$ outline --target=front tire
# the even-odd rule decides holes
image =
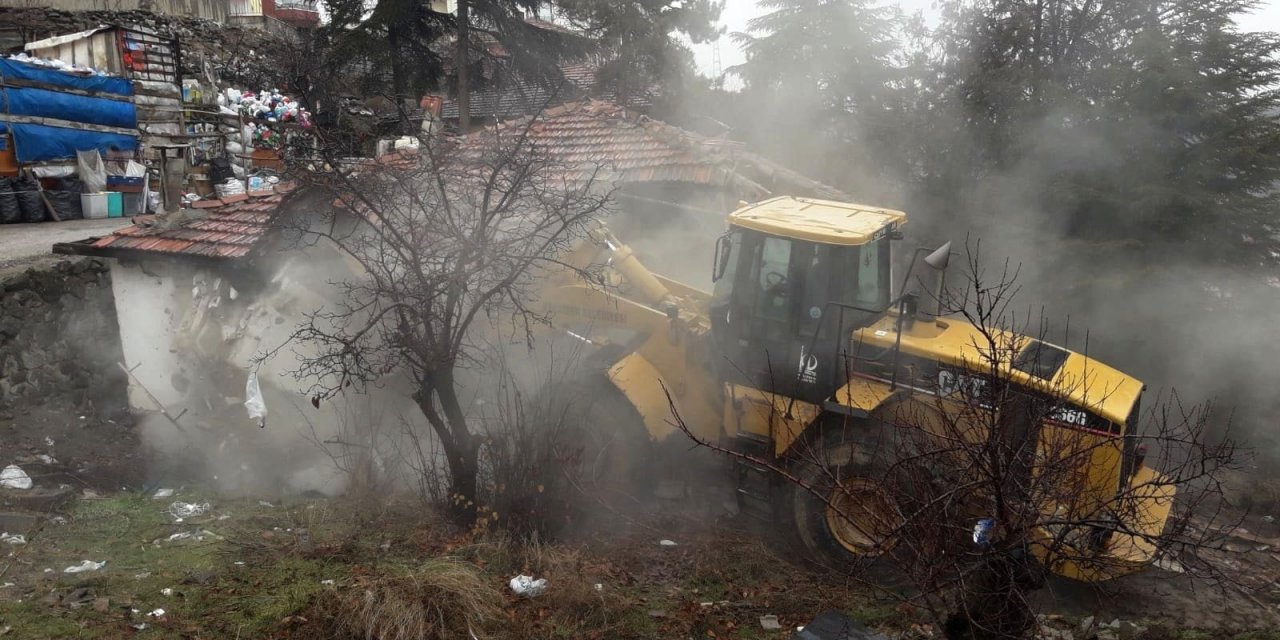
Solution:
[[[890,488],[884,482],[886,449],[890,444],[877,436],[884,433],[869,423],[861,422],[837,428],[809,441],[797,443],[790,468],[794,479],[784,488],[783,513],[789,517],[798,540],[812,560],[828,567],[840,568],[869,563],[891,551],[896,541],[895,535],[903,519]]]

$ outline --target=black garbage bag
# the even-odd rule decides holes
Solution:
[[[12,190],[11,184],[12,180],[6,177],[0,177],[0,224],[16,223],[21,221],[21,210],[16,197]]]
[[[58,184],[57,189],[59,190],[72,192],[76,194],[86,193],[85,184],[78,176],[72,175],[58,179]]]
[[[227,179],[235,177],[230,158],[225,154],[211,160],[208,174],[212,184],[223,184]]]
[[[80,195],[80,191],[64,190],[48,190],[45,194],[53,208],[57,212],[59,220],[65,221],[69,220],[82,219],[83,217]]]
[[[45,220],[46,212],[39,190],[39,186],[35,179],[24,177],[12,179],[11,185],[18,202],[21,213],[22,222],[34,223]]]

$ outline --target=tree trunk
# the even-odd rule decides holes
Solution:
[[[467,422],[457,398],[451,375],[446,374],[439,379],[424,383],[413,398],[439,438],[449,471],[450,489],[447,498],[451,516],[457,524],[468,526],[474,522],[478,496],[479,444],[469,431]]]
[[[459,128],[463,134],[469,133],[470,127],[469,46],[469,0],[458,0],[457,7],[457,29],[458,45],[455,58],[455,67],[457,78],[456,98],[459,110]]]
[[[404,99],[406,96],[407,72],[401,52],[401,43],[402,39],[401,28],[396,25],[388,30],[388,43],[391,51],[392,89],[395,106],[400,117],[402,133],[409,133],[409,122],[403,106]]]

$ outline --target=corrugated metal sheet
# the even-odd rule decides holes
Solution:
[[[35,56],[58,59],[121,75],[122,71],[119,48],[113,30],[90,30],[85,32],[52,38],[27,44],[24,48]]]
[[[263,5],[262,0],[230,0],[228,10],[229,16],[263,16]]]

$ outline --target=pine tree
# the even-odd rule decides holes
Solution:
[[[725,0],[636,0],[632,2],[602,2],[598,0],[556,0],[560,9],[587,37],[596,42],[596,49],[602,62],[597,71],[597,84],[616,93],[624,104],[630,96],[643,95],[656,88],[661,92],[671,93],[693,72],[692,55],[683,39],[696,43],[711,41],[720,35],[721,29],[716,25]]]
[[[902,21],[896,10],[864,0],[764,0],[758,4],[769,12],[749,22],[747,33],[732,34],[746,55],[746,62],[729,70],[745,82],[744,99],[756,109],[760,126],[754,127],[752,139],[782,161],[863,194],[872,190],[890,173],[902,170],[900,158],[888,141],[899,134],[895,130],[899,121],[885,116],[902,112],[902,79],[897,38]]]
[[[953,130],[934,137],[922,160],[924,185],[937,207],[957,200],[959,185],[992,182],[993,176],[1020,187],[1021,205],[1039,208],[1076,238],[1120,240],[1152,245],[1170,241],[1187,242],[1189,251],[1238,259],[1252,254],[1240,248],[1265,247],[1274,200],[1269,190],[1280,178],[1280,128],[1277,124],[1280,40],[1271,34],[1243,33],[1235,25],[1257,2],[1237,0],[1133,0],[1117,4],[1085,0],[985,0],[951,3],[936,42],[939,55],[929,70],[935,111],[948,116]]]

